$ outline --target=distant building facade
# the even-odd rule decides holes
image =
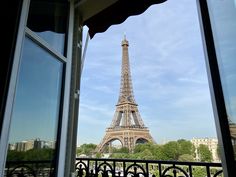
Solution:
[[[49,141],[41,140],[37,138],[38,139],[30,140],[26,140],[18,142],[11,144],[10,143],[8,148],[9,150],[22,151],[27,151],[31,149],[42,149],[46,148],[53,149],[55,148],[55,143],[57,143],[53,141]]]
[[[196,160],[200,160],[199,154],[197,150],[198,146],[202,144],[207,146],[211,152],[212,154],[213,162],[219,162],[220,160],[218,156],[217,149],[218,143],[218,139],[216,138],[193,138],[191,141],[191,143],[195,146]]]

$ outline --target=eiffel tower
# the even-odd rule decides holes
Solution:
[[[109,147],[113,141],[118,140],[122,143],[122,147],[127,147],[131,153],[136,145],[134,144],[150,142],[155,142],[151,136],[147,127],[145,127],[144,123],[140,115],[138,110],[138,106],[135,101],[133,92],[129,61],[128,50],[129,43],[124,36],[121,46],[122,46],[122,60],[121,79],[120,92],[118,102],[116,106],[116,110],[111,124],[107,129],[104,137],[101,142],[97,147],[97,152],[104,152],[105,147],[107,146]]]

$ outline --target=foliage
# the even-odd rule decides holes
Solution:
[[[178,145],[178,150],[181,155],[185,154],[189,154],[190,155],[195,156],[195,148],[193,144],[189,141],[182,139],[181,139],[177,141]]]
[[[97,158],[101,158],[102,156],[102,154],[98,152],[97,152],[95,156]]]
[[[8,153],[7,160],[10,161],[21,161],[26,160],[24,161],[37,160],[52,160],[52,159],[54,156],[54,149],[46,148],[42,148],[44,149],[31,149],[27,151],[23,151],[9,150]]]
[[[130,157],[128,153],[112,153],[110,157],[112,158],[121,159],[125,159]]]
[[[171,141],[163,145],[163,151],[165,159],[162,160],[177,160],[180,155],[179,149],[178,142],[174,141]]]
[[[193,161],[193,158],[190,158],[191,156],[194,157],[195,155],[194,153],[195,149],[193,144],[189,141],[182,139],[181,139],[177,141],[171,141],[163,145],[163,147],[164,159],[161,160],[178,160],[184,157],[186,158],[188,154],[188,159],[192,161]],[[186,156],[183,156],[184,155]]]
[[[25,152],[13,150],[9,150],[7,156],[7,161],[19,161],[24,160]]]
[[[154,145],[154,146],[152,150],[153,155],[155,158],[156,159],[162,160],[167,159],[165,157],[164,150],[162,145]]]
[[[152,150],[146,149],[143,151],[135,154],[132,156],[136,159],[150,160],[154,159],[154,157],[151,151]]]
[[[119,148],[112,148],[112,153],[129,153],[129,149],[126,147],[123,147]]]
[[[193,171],[192,172],[194,177],[206,177],[206,169],[201,167],[194,167]]]
[[[180,155],[178,159],[178,161],[189,162],[193,162],[194,161],[194,157],[192,155],[186,154],[182,154],[184,155]]]
[[[110,158],[127,159],[138,159],[159,160],[165,160],[186,161],[190,162],[194,161],[195,153],[195,148],[193,144],[189,141],[187,140],[182,139],[175,141],[171,141],[167,143],[162,145],[151,143],[137,144],[134,149],[133,152],[129,152],[129,149],[125,147],[120,148],[110,147],[107,149],[110,154]],[[102,154],[98,153],[95,152],[96,145],[94,144],[84,144],[78,148],[77,151],[77,155],[84,154],[88,156],[92,156],[93,155],[97,157],[97,158],[102,157]],[[201,156],[201,160],[204,161],[208,162],[212,160],[212,155],[207,146],[202,148],[201,144],[198,150],[199,151]]]
[[[96,150],[97,145],[91,143],[89,144],[84,144],[77,148],[77,154],[78,156],[82,154],[86,154],[84,155],[91,157],[95,152],[95,148]]]
[[[134,153],[138,153],[142,152],[147,149],[150,149],[148,150],[153,151],[155,148],[153,143],[147,143],[143,144],[137,144],[134,149]]]
[[[132,153],[126,153],[129,151],[126,148],[127,152],[123,151],[115,150],[113,147],[113,152],[111,156],[113,158],[122,158],[139,159],[143,159],[156,160],[154,159],[163,160],[170,160],[189,161],[194,161],[195,151],[194,145],[189,141],[182,139],[181,139],[177,141],[171,141],[163,145],[153,144],[154,143],[137,144],[134,149]]]
[[[209,149],[206,145],[200,144],[197,150],[198,150],[199,155],[200,159],[200,161],[205,162],[211,162],[213,158],[212,155],[211,151]]]

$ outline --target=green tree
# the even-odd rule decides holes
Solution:
[[[195,150],[194,146],[190,141],[182,139],[175,141],[171,141],[163,145],[156,145],[154,146],[155,152],[153,153],[156,159],[163,160],[181,160],[181,161],[185,159],[188,161],[194,161],[194,159],[195,153],[194,155]]]
[[[140,159],[149,160],[154,160],[154,157],[152,153],[149,149],[145,149],[143,152],[139,153],[139,157]]]
[[[212,160],[212,154],[208,147],[206,145],[200,144],[197,150],[198,150],[199,158],[200,156],[200,161],[205,162],[211,162]]]
[[[122,158],[120,159],[129,158],[133,158],[133,154],[131,153],[129,153],[129,149],[126,147],[118,148],[114,148],[113,146],[112,150],[112,154],[109,156],[112,158]]]
[[[178,146],[179,152],[180,155],[188,154],[194,156],[195,156],[195,148],[193,144],[189,141],[182,139],[181,139],[177,141],[179,148]]]
[[[110,158],[114,158],[121,159],[131,158],[132,157],[128,154],[130,153],[112,153],[110,156]]]
[[[178,159],[180,155],[178,143],[175,141],[171,141],[169,142],[165,144],[164,144],[162,149],[163,151],[163,156],[164,154],[163,158],[165,158],[162,160],[178,160]]]
[[[54,149],[44,148],[42,149],[31,149],[27,151],[23,152],[24,151],[17,151],[13,150],[8,152],[7,160],[14,161],[31,160],[51,160],[54,156]]]
[[[191,162],[195,161],[193,156],[188,154],[182,154],[184,155],[180,155],[178,159],[178,161]]]
[[[192,172],[194,177],[206,177],[206,169],[201,167],[194,167],[193,171]]]
[[[137,144],[134,149],[134,153],[138,153],[142,152],[147,149],[151,151],[154,151],[155,147],[155,145],[154,144],[149,142],[150,143],[141,144]]]
[[[167,158],[164,152],[164,147],[161,145],[154,145],[153,152],[152,152],[155,159],[162,160],[167,160]]]
[[[97,152],[95,156],[97,158],[101,158],[102,156],[103,155],[99,152]]]
[[[53,158],[54,154],[54,150],[52,149],[48,149],[44,148],[46,149],[31,149],[25,152],[25,155],[24,160],[51,160]]]
[[[7,161],[20,161],[24,159],[25,152],[18,151],[14,150],[9,150],[7,156]]]
[[[84,144],[77,148],[77,155],[85,154],[87,156],[93,156],[91,155],[95,153],[95,148],[96,150],[97,145],[91,143],[89,144]]]
[[[112,148],[112,152],[115,153],[129,153],[129,149],[126,147],[122,147],[120,148]]]
[[[80,147],[77,147],[76,152],[77,155],[81,155],[83,151],[84,150]]]

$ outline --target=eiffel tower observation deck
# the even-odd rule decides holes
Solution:
[[[138,110],[138,105],[135,101],[133,91],[129,59],[128,51],[129,43],[124,35],[121,46],[122,46],[122,61],[121,76],[121,80],[120,91],[118,101],[113,119],[111,125],[106,130],[105,135],[101,142],[97,147],[97,152],[104,152],[106,146],[110,146],[113,141],[118,140],[122,143],[122,147],[127,147],[131,153],[136,144],[150,142],[155,142],[150,134],[149,129],[145,126],[143,121]]]

